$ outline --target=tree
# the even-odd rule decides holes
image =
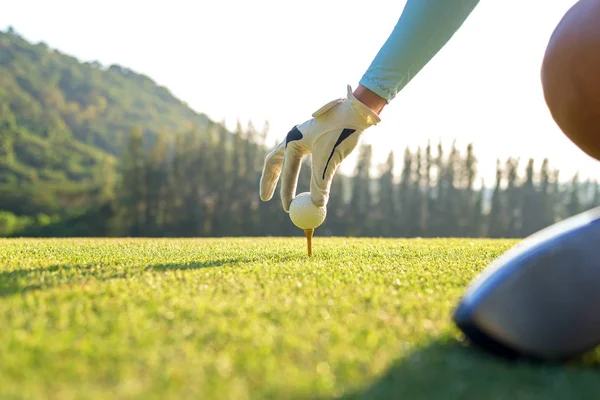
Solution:
[[[488,236],[492,238],[499,238],[507,235],[507,221],[503,196],[502,182],[503,170],[502,171],[500,160],[497,160],[496,167],[496,182],[491,201],[491,209],[489,214],[488,231]]]
[[[569,193],[569,201],[567,207],[568,216],[572,216],[577,214],[582,211],[582,206],[580,198],[580,192],[579,173],[575,173],[572,179],[570,188]]]
[[[463,236],[474,236],[478,235],[478,223],[481,212],[481,197],[476,195],[474,187],[476,176],[477,178],[477,159],[474,153],[473,143],[467,145],[467,153],[464,161],[463,176],[465,192],[464,199],[462,203],[464,206],[460,208],[464,216],[463,228],[462,229]]]
[[[14,149],[13,145],[14,141],[12,135],[7,132],[3,132],[0,135],[0,160],[4,160],[7,162],[12,162],[14,159]]]
[[[421,148],[418,146],[415,156],[415,166],[412,176],[411,174],[412,183],[410,191],[411,193],[408,210],[410,214],[411,218],[409,219],[407,228],[409,236],[418,236],[422,234],[421,228],[423,215],[423,198],[421,190],[422,173],[421,173],[423,166],[421,152]]]
[[[595,181],[594,179],[594,189],[591,207],[596,207],[600,206],[600,186],[596,179]]]
[[[358,150],[358,157],[355,176],[353,180],[352,191],[352,215],[351,219],[352,223],[352,232],[364,232],[361,234],[366,234],[369,229],[367,218],[371,209],[372,200],[371,196],[370,179],[370,170],[372,158],[372,145],[361,145]]]
[[[553,205],[554,203],[552,195],[551,178],[551,174],[549,168],[549,161],[546,157],[542,163],[540,174],[540,179],[539,202],[538,206],[539,212],[539,217],[533,230],[536,231],[552,224],[554,219],[554,214]]]
[[[460,156],[456,144],[456,140],[452,144],[447,160],[440,176],[441,190],[440,205],[444,211],[440,220],[440,236],[453,236],[460,235],[461,218],[460,211],[461,200],[459,191],[456,185],[457,178],[460,178],[459,174],[460,168]]]
[[[529,159],[526,169],[526,177],[524,182],[520,187],[522,202],[522,211],[521,216],[522,220],[521,227],[519,234],[521,237],[529,235],[537,231],[540,224],[540,212],[541,200],[534,183],[534,159]]]
[[[519,185],[518,180],[518,168],[519,160],[511,157],[506,162],[507,175],[506,200],[507,229],[505,234],[509,237],[518,237],[522,221],[522,212],[521,200],[518,189]]]
[[[408,147],[406,146],[403,157],[403,164],[399,187],[397,193],[400,212],[399,225],[395,235],[402,236],[409,236],[410,232],[410,225],[412,221],[411,211],[410,207],[413,200],[413,188],[411,184],[413,169],[413,155]]]
[[[145,218],[146,224],[145,231],[145,235],[155,236],[161,234],[165,221],[165,208],[166,198],[165,188],[167,187],[168,177],[167,157],[168,149],[168,141],[166,132],[161,132],[157,137],[150,151],[146,153],[145,162],[146,166],[145,171],[145,184],[146,188],[145,195]]]
[[[378,221],[379,231],[382,236],[391,236],[393,231],[393,227],[397,220],[397,208],[395,202],[396,200],[394,178],[394,154],[392,150],[388,155],[387,159],[382,168],[382,172],[378,181],[379,195],[376,209],[376,217]]]
[[[146,188],[144,142],[142,129],[134,128],[131,133],[128,145],[123,162],[123,184],[121,190],[121,202],[123,206],[124,216],[126,223],[130,228],[128,233],[132,236],[142,235],[145,222],[144,218],[146,205],[145,201],[146,195]]]
[[[421,219],[419,223],[419,226],[422,236],[431,236],[430,227],[430,220],[432,213],[431,207],[432,201],[431,202],[432,181],[431,170],[433,162],[431,150],[431,144],[429,140],[425,149],[424,168],[424,173],[422,177],[422,185],[423,191],[421,204],[422,206],[421,215]]]

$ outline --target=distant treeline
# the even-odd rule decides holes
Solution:
[[[448,149],[428,143],[412,152],[407,148],[402,156],[403,164],[398,175],[394,174],[394,152],[376,171],[372,171],[372,148],[366,144],[357,148],[358,158],[355,172],[351,176],[337,175],[334,179],[327,220],[318,230],[318,235],[405,237],[524,237],[550,224],[600,204],[600,187],[596,181],[580,182],[576,174],[568,185],[559,185],[559,170],[551,169],[547,159],[537,169],[532,159],[527,161],[524,177],[519,175],[519,160],[511,158],[503,162],[497,160],[496,185],[488,188],[478,185],[477,160],[472,144],[461,152],[454,144]],[[269,148],[264,145],[264,132],[258,132],[250,125],[231,134],[217,124],[205,131],[193,131],[176,135],[160,134],[150,144],[139,129],[133,131],[119,164],[121,168],[114,192],[104,205],[84,215],[53,223],[47,219],[44,225],[35,224],[19,234],[58,236],[80,235],[137,236],[284,236],[301,234],[281,207],[278,191],[270,202],[261,202],[258,196],[258,185],[264,158]],[[309,189],[310,164],[307,158],[300,173],[298,193]]]

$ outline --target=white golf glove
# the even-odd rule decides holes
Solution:
[[[296,194],[297,182],[303,157],[312,153],[312,161],[310,191],[313,203],[318,206],[324,206],[328,203],[332,179],[339,165],[355,148],[363,131],[369,127],[380,122],[380,117],[373,111],[354,97],[351,87],[347,86],[347,99],[341,98],[329,102],[312,114],[312,118],[294,127],[287,135],[285,139],[266,156],[260,183],[260,196],[263,201],[271,200],[280,175],[283,173],[281,188],[281,198],[284,210],[288,213],[290,204]]]

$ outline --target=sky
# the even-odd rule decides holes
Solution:
[[[84,61],[97,61],[104,65],[119,64],[149,76],[198,111],[233,128],[238,119],[245,125],[250,121],[260,129],[265,121],[269,122],[269,144],[282,140],[291,127],[308,119],[313,112],[332,99],[345,96],[348,83],[354,87],[393,29],[406,1],[305,0],[301,2],[224,0],[214,1],[119,1],[21,0],[4,3],[0,15],[0,28],[11,26],[28,40],[45,44]],[[560,168],[562,179],[570,179],[577,170],[582,178],[600,178],[600,163],[586,155],[564,136],[551,118],[543,97],[540,75],[541,61],[549,38],[556,25],[575,0],[482,0],[458,32],[381,113],[382,122],[363,133],[362,142],[372,144],[376,162],[383,162],[391,149],[400,158],[407,146],[414,150],[430,141],[436,145],[441,139],[447,150],[454,139],[462,151],[472,142],[479,161],[479,172],[488,186],[493,184],[496,158],[520,157],[522,172],[529,157],[534,157],[538,170],[543,157],[549,157],[551,167]],[[342,163],[341,171],[352,172],[357,151]]]

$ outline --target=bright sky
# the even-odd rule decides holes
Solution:
[[[119,1],[85,2],[70,0],[21,0],[5,2],[0,13],[0,27],[5,30],[9,25],[32,42],[44,41],[51,47],[86,61],[96,60],[105,65],[116,63],[148,75],[198,111],[233,128],[238,117],[244,124],[250,119],[259,129],[266,119],[271,124],[269,142],[281,140],[292,126],[309,118],[311,113],[329,100],[345,95],[346,84],[355,86],[398,20],[406,1],[375,0],[361,1],[342,0],[287,2],[272,0],[166,1]],[[536,158],[538,168],[544,155],[550,158],[551,166],[560,168],[563,180],[569,178],[578,170],[585,177],[600,178],[600,164],[583,153],[563,135],[553,122],[543,99],[539,75],[540,64],[549,36],[564,13],[576,0],[483,0],[450,42],[393,101],[382,113],[383,123],[366,131],[363,141],[373,144],[376,160],[383,161],[391,149],[400,157],[407,145],[414,149],[431,139],[435,145],[441,139],[449,145],[455,138],[462,151],[472,141],[480,161],[480,174],[486,178],[486,185],[492,185],[496,158],[521,157],[523,169],[529,156]],[[354,156],[343,163],[343,170],[352,171]]]

